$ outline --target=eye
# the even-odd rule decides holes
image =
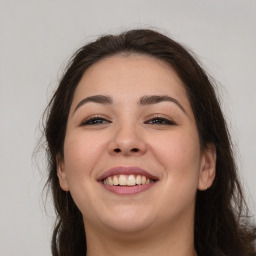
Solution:
[[[164,125],[175,125],[177,124],[173,121],[169,119],[159,116],[154,116],[156,117],[152,117],[144,123],[149,124]]]
[[[81,126],[92,125],[98,125],[110,123],[112,122],[110,121],[105,118],[98,116],[91,116],[87,118],[81,123]]]

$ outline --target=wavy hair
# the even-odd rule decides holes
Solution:
[[[117,35],[109,35],[103,36],[79,49],[71,59],[58,87],[45,111],[46,117],[44,133],[46,140],[48,159],[48,178],[47,185],[51,188],[56,214],[56,222],[52,238],[52,256],[80,256],[86,254],[86,236],[81,213],[75,204],[69,192],[63,191],[58,182],[56,156],[59,154],[63,156],[63,147],[68,116],[74,93],[83,73],[93,64],[104,58],[122,53],[147,55],[160,60],[170,65],[176,72],[184,84],[196,121],[201,146],[203,150],[209,142],[216,146],[217,159],[216,166],[216,176],[212,186],[207,191],[198,191],[196,196],[194,240],[195,247],[199,256],[255,256],[255,230],[248,216],[248,210],[239,180],[232,150],[231,141],[227,126],[216,95],[213,84],[206,73],[188,50],[172,39],[155,31],[146,29],[128,31]]]

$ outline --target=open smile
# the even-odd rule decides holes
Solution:
[[[154,185],[158,180],[158,178],[150,174],[144,170],[138,167],[115,167],[107,171],[102,175],[98,178],[98,182],[100,182],[105,189],[114,193],[121,195],[130,195],[139,193],[148,189]]]
[[[133,175],[135,174],[127,175],[122,174],[120,175],[114,175],[107,178],[103,180],[103,182],[105,185],[118,186],[132,186],[149,184],[155,182],[155,180],[150,179],[143,175]]]

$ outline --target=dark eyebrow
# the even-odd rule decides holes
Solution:
[[[156,95],[147,95],[145,96],[144,96],[140,99],[138,104],[143,105],[147,105],[156,104],[158,103],[167,101],[175,103],[186,115],[186,112],[183,106],[175,99],[169,96],[163,95],[164,96]]]
[[[80,107],[85,104],[89,102],[91,102],[103,104],[113,104],[113,100],[109,96],[101,95],[93,95],[95,96],[90,96],[81,100],[75,108],[73,113]]]
[[[182,105],[175,99],[169,96],[163,95],[164,96],[156,95],[146,95],[142,97],[141,97],[138,103],[140,105],[147,105],[156,104],[161,102],[165,102],[167,101],[175,103],[186,115],[186,112]],[[73,113],[80,107],[85,104],[89,102],[99,103],[100,104],[113,104],[113,101],[111,97],[104,95],[93,95],[95,96],[90,96],[81,100],[75,108]]]

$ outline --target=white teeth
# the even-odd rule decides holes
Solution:
[[[144,176],[142,176],[141,183],[143,185],[147,184],[146,183],[146,177]]]
[[[141,181],[141,176],[139,175],[137,175],[136,180],[136,184],[138,185],[142,184]]]
[[[124,186],[128,186],[143,185],[153,183],[154,181],[150,179],[145,176],[137,175],[136,176],[132,174],[133,175],[124,175],[122,174],[118,177],[117,175],[111,176],[103,180],[103,182],[105,185],[118,186],[116,185]]]
[[[118,185],[119,184],[118,179],[116,176],[113,176],[113,185]]]
[[[132,186],[136,185],[136,183],[134,175],[129,175],[127,180],[127,184],[128,186]]]
[[[113,185],[113,181],[110,177],[106,180],[108,180],[108,184],[111,185]]]
[[[119,184],[122,185],[127,185],[127,180],[125,175],[120,175],[119,180]]]

